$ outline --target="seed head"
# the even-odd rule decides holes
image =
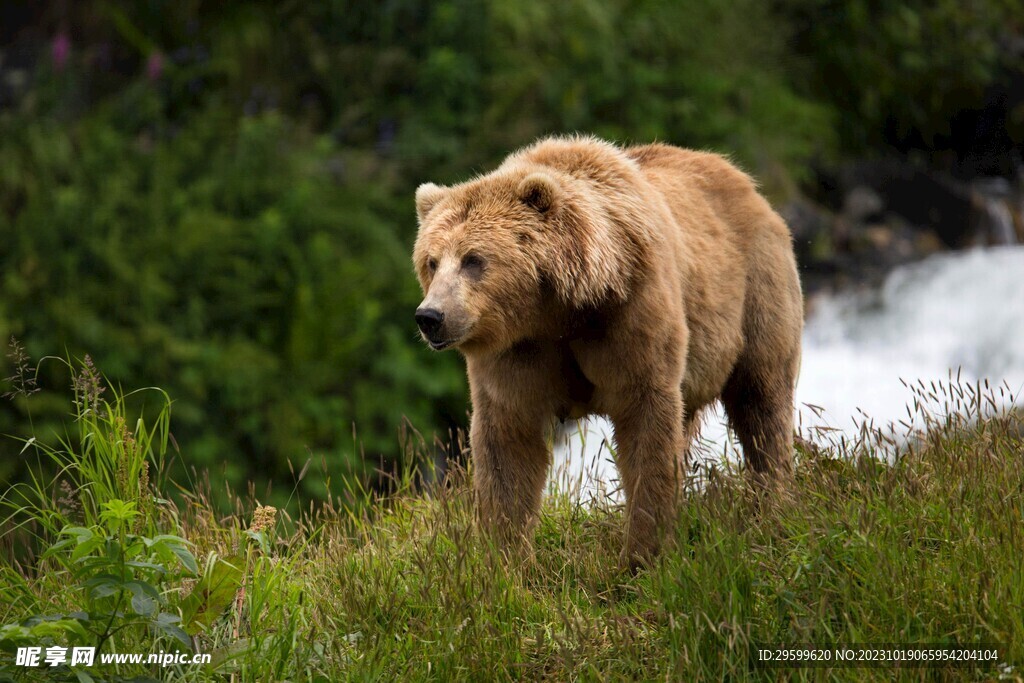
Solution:
[[[259,532],[272,527],[275,523],[276,519],[277,509],[271,506],[258,506],[254,513],[250,530],[255,533]]]

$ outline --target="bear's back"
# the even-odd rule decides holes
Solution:
[[[638,163],[649,179],[665,194],[678,196],[696,191],[712,212],[735,231],[737,239],[742,242],[757,238],[758,233],[767,230],[776,238],[788,242],[791,238],[787,227],[781,219],[764,220],[765,216],[776,216],[766,199],[759,193],[755,181],[727,158],[716,153],[697,151],[659,143],[630,147],[625,150],[626,154]]]

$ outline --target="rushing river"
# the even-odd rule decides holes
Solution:
[[[1024,245],[944,254],[892,271],[878,290],[818,299],[811,303],[804,334],[802,366],[797,389],[797,422],[803,436],[822,443],[841,434],[853,437],[867,420],[878,426],[891,425],[897,436],[907,433],[908,405],[915,398],[904,382],[947,383],[959,373],[960,382],[988,381],[993,386],[1003,385],[1010,390],[1001,398],[996,390],[996,401],[1007,404],[1007,394],[1019,395],[1024,386]],[[565,430],[556,436],[553,477],[563,489],[577,490],[587,497],[602,489],[615,489],[616,473],[607,444],[611,442],[612,427],[604,420],[592,419],[577,429]],[[737,453],[720,410],[707,416],[695,457],[705,461],[737,460]]]

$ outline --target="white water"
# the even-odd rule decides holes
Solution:
[[[879,427],[892,423],[897,434],[906,434],[907,406],[914,398],[901,381],[946,382],[959,371],[963,383],[987,379],[991,385],[1006,384],[1015,396],[1024,388],[1024,245],[945,254],[894,270],[879,289],[866,294],[825,298],[814,302],[806,323],[801,371],[797,389],[798,426],[804,436],[815,441],[826,441],[822,426],[853,437],[867,418]],[[605,420],[591,419],[580,433],[572,429],[556,437],[553,480],[560,489],[577,492],[585,498],[616,489],[617,476],[607,444],[611,442],[612,428]],[[721,409],[707,418],[694,458],[711,462],[737,461],[736,446],[730,442]]]

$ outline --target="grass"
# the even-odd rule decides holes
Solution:
[[[49,447],[32,440],[25,449],[60,472],[8,490],[1,500],[6,514],[0,556],[0,680],[178,680],[185,681],[532,680],[1020,680],[1024,657],[1024,421],[1020,413],[985,409],[992,391],[953,383],[922,392],[913,408],[924,429],[891,459],[876,458],[887,439],[876,431],[855,442],[822,447],[800,442],[792,501],[755,506],[738,472],[716,471],[681,504],[676,543],[655,565],[632,576],[617,570],[623,512],[614,504],[581,505],[566,497],[546,498],[531,560],[511,566],[476,536],[466,472],[455,471],[441,484],[419,487],[411,474],[398,479],[388,497],[347,490],[349,503],[330,502],[290,515],[238,497],[232,514],[215,514],[197,484],[170,500],[159,472],[167,456],[169,404],[131,430],[125,428],[131,394],[77,396],[74,434]],[[933,669],[893,668],[767,669],[752,666],[753,651],[766,643],[999,643],[999,666]],[[24,668],[13,663],[17,645],[95,645],[100,641],[104,652],[209,652],[210,664]],[[79,550],[74,541],[54,549],[68,526],[106,537],[106,546]],[[113,593],[96,595],[96,576],[102,563]],[[135,598],[143,582],[157,594],[149,603]],[[116,473],[149,470],[151,483]]]

